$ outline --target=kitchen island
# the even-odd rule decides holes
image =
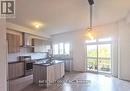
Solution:
[[[38,84],[45,87],[49,87],[50,85],[55,83],[55,82],[63,77],[65,73],[64,64],[64,62],[57,60],[53,60],[53,61],[49,63],[45,63],[39,62],[33,64],[33,82],[36,84]]]

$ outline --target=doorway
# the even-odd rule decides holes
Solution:
[[[109,40],[107,39],[101,39],[97,40],[94,40],[90,42],[90,41],[86,43],[86,52],[87,56],[86,54],[87,62],[87,70],[88,72],[99,73],[107,73],[111,74],[111,70],[112,64],[111,66],[112,60],[111,61],[112,49],[112,44],[110,38]]]

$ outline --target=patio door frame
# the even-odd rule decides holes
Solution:
[[[112,72],[112,41],[106,41],[100,42],[96,40],[96,42],[88,43],[87,42],[85,47],[86,49],[86,57],[85,55],[86,58],[86,71],[92,73],[94,73],[99,74],[97,73],[104,74],[111,74]],[[110,50],[111,52],[111,58],[107,58],[105,59],[110,59],[111,63],[110,66],[111,64],[111,72],[109,73],[101,72],[100,73],[98,68],[99,66],[99,61],[98,50],[99,48],[98,47],[99,45],[103,45],[104,44],[110,44],[111,48]],[[87,56],[87,45],[96,45],[97,50],[96,48],[97,56],[96,58],[95,58],[97,62],[97,71],[90,71],[87,69],[88,67],[88,61],[87,63],[88,58],[92,59],[90,58],[95,59],[91,57],[88,57]],[[106,58],[101,58],[101,57],[99,58],[104,59]]]

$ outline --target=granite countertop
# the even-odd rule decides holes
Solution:
[[[70,57],[54,57],[55,60],[72,60],[74,58]]]
[[[28,61],[25,62],[33,62],[34,63],[40,61],[38,62],[43,61],[47,61],[49,59],[45,58],[47,59],[32,59]],[[24,61],[16,60],[18,61],[14,61],[8,62],[9,64],[14,63],[24,62],[26,61]]]
[[[43,61],[42,63],[42,61],[38,62],[36,62],[32,65],[46,66],[45,67],[57,64],[61,63],[65,63],[63,61],[57,60],[53,60],[52,62],[48,62],[48,63]]]
[[[30,59],[33,61],[37,61],[48,60],[48,58],[44,58],[40,59]]]
[[[8,64],[11,64],[23,62],[25,61],[11,61],[13,62],[8,62]]]

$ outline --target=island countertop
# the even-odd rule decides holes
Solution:
[[[54,60],[50,62],[38,61],[40,62],[35,62],[33,65],[45,66],[49,66],[61,63],[65,63],[63,61],[59,60]]]

